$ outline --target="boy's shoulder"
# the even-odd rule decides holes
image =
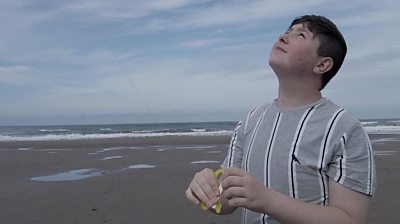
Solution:
[[[343,127],[347,127],[347,129],[349,129],[355,127],[361,127],[362,125],[359,119],[352,113],[343,107],[340,106],[328,99],[327,99],[324,104],[323,106],[327,108],[331,111],[331,116],[336,115],[334,114],[340,112],[340,117],[339,121]]]
[[[263,115],[268,109],[271,105],[273,103],[266,103],[261,105],[260,105],[252,109],[247,113],[246,117],[242,118],[241,123],[243,125],[245,132],[249,131],[249,127],[253,127],[257,122]]]
[[[326,99],[326,106],[331,108],[334,111],[338,111],[343,110],[343,114],[341,115],[342,119],[343,119],[348,122],[355,123],[359,122],[359,120],[349,111],[345,108],[338,105],[332,101],[328,99]]]
[[[274,102],[272,102],[268,103],[262,104],[256,107],[251,110],[250,111],[248,114],[248,118],[257,117],[261,116],[271,105]]]

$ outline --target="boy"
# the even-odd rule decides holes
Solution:
[[[222,214],[229,214],[239,207],[243,208],[243,223],[366,223],[369,201],[376,188],[375,169],[371,146],[367,135],[359,122],[347,112],[322,96],[320,92],[340,68],[347,50],[345,40],[335,25],[326,17],[311,15],[305,15],[294,20],[287,31],[278,38],[270,53],[269,63],[276,74],[279,82],[278,98],[269,104],[257,108],[250,112],[246,118],[239,123],[235,129],[226,158],[222,165],[224,169],[220,184],[210,169],[205,169],[195,174],[186,192],[187,198],[196,205],[203,201],[211,212],[211,206],[220,200],[222,204]],[[219,183],[224,190],[220,196]]]

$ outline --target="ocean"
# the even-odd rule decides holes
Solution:
[[[91,139],[102,138],[137,137],[175,136],[218,136],[231,135],[236,125],[236,121],[230,122],[193,122],[171,123],[128,124],[108,124],[86,125],[58,125],[36,126],[0,126],[0,141],[32,141],[55,140]],[[400,134],[400,119],[367,119],[361,121],[368,134]]]
[[[212,136],[231,135],[237,122],[182,122],[180,123],[159,123],[137,124],[108,124],[86,125],[57,125],[35,126],[0,126],[0,141],[28,141],[59,140],[88,139],[105,138],[134,137],[146,137],[169,136]]]

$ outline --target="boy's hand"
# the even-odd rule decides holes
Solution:
[[[244,207],[251,210],[256,212],[265,213],[265,209],[268,204],[268,188],[261,182],[251,175],[245,171],[241,169],[237,168],[225,168],[222,178],[222,186],[224,190],[224,196],[228,201],[228,205],[235,207]]]
[[[202,202],[209,208],[218,201],[218,197],[220,196],[219,188],[219,184],[217,179],[214,175],[214,171],[210,169],[206,168],[201,171],[196,173],[193,178],[186,192],[186,197],[194,204],[198,205]]]

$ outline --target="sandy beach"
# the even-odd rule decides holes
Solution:
[[[47,224],[76,223],[183,223],[241,223],[240,212],[227,216],[218,216],[207,213],[192,205],[185,199],[184,192],[194,173],[206,167],[216,169],[225,156],[229,140],[229,136],[168,137],[126,138],[77,140],[0,142],[0,223],[14,224],[29,223]],[[397,211],[397,205],[400,201],[400,181],[398,177],[400,172],[400,135],[371,135],[375,152],[378,180],[378,191],[372,200],[369,217],[369,223],[399,223],[400,215]],[[69,171],[82,171],[86,171],[80,174],[65,173]]]

